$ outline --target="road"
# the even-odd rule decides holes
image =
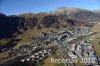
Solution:
[[[69,42],[64,40],[64,41],[59,41],[57,45],[59,47],[59,52],[61,53],[64,59],[72,59],[66,54],[67,53],[67,49],[66,47],[68,42]],[[77,39],[73,39],[73,40],[71,40],[71,42],[77,43],[83,40],[85,38],[98,33],[92,33],[92,34],[82,35],[82,36],[78,36],[78,37],[76,37]],[[75,64],[74,63],[66,63],[66,66],[75,66]],[[65,41],[65,42],[64,41]],[[70,42],[70,41],[69,41]],[[63,43],[64,42],[64,43]],[[65,52],[66,52],[66,53]]]
[[[62,43],[62,42],[59,42],[57,45],[58,45],[59,48],[59,51],[62,54],[63,58],[66,60],[66,59],[72,59],[66,54],[67,52],[65,51],[65,48],[64,47],[65,47]],[[65,63],[66,64],[66,66],[75,66],[75,64],[74,63]],[[66,53],[65,53],[66,52]]]

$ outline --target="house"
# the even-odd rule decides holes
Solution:
[[[27,58],[26,61],[30,61],[30,58]]]
[[[39,50],[39,54],[42,54],[44,52],[40,51]]]
[[[37,56],[34,58],[38,59],[41,57]]]
[[[23,62],[26,60],[24,59],[19,60],[22,62]]]
[[[53,50],[49,49],[48,51],[51,52]]]
[[[72,44],[71,49],[73,52],[75,50],[76,44]]]
[[[39,61],[42,61],[43,59],[43,57],[41,57],[40,56]]]
[[[81,52],[79,53],[81,53],[83,49],[81,45],[77,45],[76,50],[79,51]]]
[[[44,57],[45,56],[43,52],[42,54],[40,55]]]
[[[34,58],[35,56],[36,55],[31,55],[30,59],[31,58]]]
[[[47,50],[44,50],[44,53],[47,53]]]
[[[33,54],[36,56],[37,56],[40,54],[38,53]]]

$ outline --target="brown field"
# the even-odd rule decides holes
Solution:
[[[99,45],[100,39],[100,33],[93,35],[90,37],[88,38],[94,37],[94,40],[91,41],[91,43],[95,49],[97,54],[100,56],[100,43]],[[100,32],[100,24],[98,24],[94,26],[91,30],[94,32]]]
[[[19,42],[18,42],[16,47],[18,47],[22,45],[29,45],[33,44],[33,41],[29,38],[32,38],[32,36],[41,35],[41,32],[45,32],[53,30],[54,30],[56,29],[48,28],[42,28],[41,30],[37,29],[33,29],[29,31],[26,31],[25,33],[18,36],[16,37],[19,39],[23,39]]]
[[[91,30],[91,31],[96,32],[100,32],[100,24],[98,24],[94,25],[94,26]]]

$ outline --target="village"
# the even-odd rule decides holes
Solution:
[[[82,27],[70,29],[60,29],[56,31],[44,32],[42,32],[42,35],[36,36],[32,36],[32,38],[31,38],[34,42],[35,43],[31,45],[27,45],[21,46],[18,48],[10,48],[8,52],[9,57],[17,58],[18,57],[22,57],[17,61],[23,62],[21,63],[32,61],[32,63],[36,65],[36,64],[40,64],[43,60],[45,58],[50,55],[54,52],[54,47],[49,48],[45,48],[44,46],[49,44],[57,46],[59,49],[59,50],[64,58],[66,59],[67,57],[67,59],[80,58],[80,59],[84,58],[92,60],[91,59],[92,57],[93,61],[89,61],[89,60],[84,61],[85,64],[88,65],[99,65],[100,63],[99,59],[98,61],[99,56],[97,56],[96,52],[93,46],[91,45],[90,40],[84,41],[80,39],[80,37],[85,36],[87,36],[92,34],[94,33],[90,31],[90,27],[80,26]],[[69,63],[66,64],[69,66],[75,66]],[[64,53],[65,51],[68,55],[68,56]],[[80,40],[77,40],[78,39]]]

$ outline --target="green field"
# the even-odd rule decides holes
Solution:
[[[99,45],[100,39],[100,33],[93,35],[85,39],[87,39],[87,40],[91,38],[91,37],[95,37],[92,39],[95,39],[91,41],[91,43],[95,49],[96,53],[100,56],[100,43]],[[100,24],[98,24],[94,26],[91,30],[93,32],[100,32]]]
[[[100,33],[97,34],[93,36],[95,36],[95,39],[92,41],[91,42],[96,51],[99,56],[100,56],[100,43],[99,45],[100,39]]]
[[[100,33],[97,34],[92,36],[93,37],[95,37],[93,41],[91,41],[91,42],[95,49],[98,55],[100,56],[100,43],[99,45],[100,39]],[[96,25],[92,28],[93,33],[94,32],[100,32],[100,24],[98,24]]]

